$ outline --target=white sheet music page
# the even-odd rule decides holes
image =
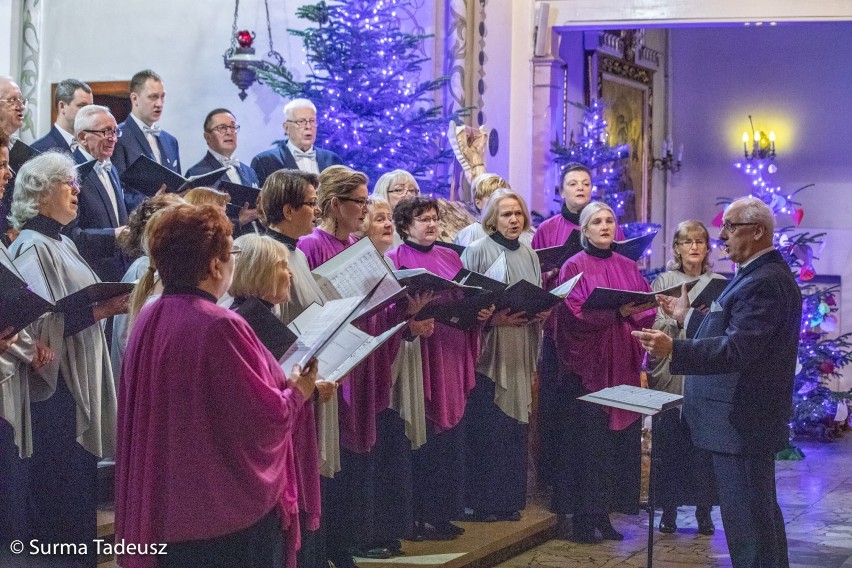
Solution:
[[[611,387],[577,398],[592,403],[624,409],[648,415],[656,414],[663,410],[679,405],[684,397],[680,395],[628,385],[620,385],[615,387]]]
[[[559,297],[563,298],[567,297],[575,286],[579,281],[582,276],[582,271],[575,276],[565,282],[557,287],[550,290],[551,293]]]

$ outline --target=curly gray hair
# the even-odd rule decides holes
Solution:
[[[55,151],[49,151],[31,159],[22,165],[18,171],[15,182],[11,212],[8,218],[15,230],[22,230],[25,223],[38,215],[40,206],[50,199],[55,188],[61,184],[70,180],[76,183],[77,177],[74,161],[69,155]]]

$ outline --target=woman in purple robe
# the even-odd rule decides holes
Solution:
[[[539,479],[548,484],[552,483],[553,467],[557,460],[557,446],[564,423],[564,408],[569,402],[569,393],[559,380],[558,361],[554,336],[555,330],[555,320],[552,316],[544,325],[541,353],[538,368],[539,381],[538,430],[540,437],[538,464]],[[574,230],[580,231],[580,213],[589,202],[593,188],[590,170],[584,164],[572,163],[565,166],[561,173],[560,192],[563,202],[560,213],[547,219],[540,224],[532,240],[532,249],[540,249],[563,245]],[[557,285],[558,268],[542,274],[543,287],[549,290]],[[624,236],[618,226],[614,238],[619,241]]]
[[[298,510],[292,432],[301,408],[314,392],[315,362],[303,370],[294,365],[288,377],[242,317],[215,304],[231,284],[236,249],[232,249],[232,224],[218,207],[180,205],[156,217],[149,242],[150,253],[165,286],[161,298],[143,308],[132,330],[125,355],[119,400],[116,487],[116,540],[147,547],[147,553],[124,555],[120,561],[125,568],[179,567],[295,567],[293,551],[298,541]],[[155,543],[167,543],[167,555],[153,556]]]
[[[462,514],[464,503],[464,440],[462,422],[468,394],[475,385],[475,365],[479,350],[480,324],[465,332],[437,322],[433,336],[421,338],[427,433],[427,442],[413,452],[415,512],[415,538],[449,540],[462,533],[463,529],[449,522]],[[436,200],[418,196],[401,200],[393,212],[394,224],[404,243],[387,255],[396,268],[424,268],[441,277],[451,279],[463,268],[460,258],[453,250],[435,246],[439,229],[438,204]],[[479,311],[479,322],[487,320],[493,312],[493,307]]]
[[[553,480],[553,509],[558,515],[573,513],[573,539],[586,543],[599,542],[596,530],[607,540],[620,540],[624,537],[614,529],[609,518],[610,511],[637,513],[639,508],[641,421],[639,414],[575,400],[580,396],[606,388],[623,384],[639,386],[643,353],[630,331],[652,326],[655,315],[652,303],[641,305],[627,304],[614,311],[583,309],[583,304],[596,287],[648,292],[650,288],[632,260],[612,252],[612,246],[617,227],[613,210],[602,202],[592,202],[579,215],[584,250],[567,260],[560,271],[559,282],[563,282],[582,272],[583,276],[564,302],[554,311],[561,381],[569,393],[570,403],[560,410],[567,417],[557,449],[558,458]]]

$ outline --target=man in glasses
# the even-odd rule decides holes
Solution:
[[[277,147],[258,154],[252,161],[251,166],[256,171],[261,185],[270,174],[280,169],[296,169],[310,173],[318,174],[331,165],[343,165],[343,160],[335,153],[315,146],[317,132],[316,107],[312,102],[306,99],[294,99],[284,106],[285,119],[283,126],[288,139],[285,143],[279,143]]]
[[[144,70],[135,74],[131,79],[130,86],[131,114],[119,127],[125,133],[117,143],[113,159],[120,175],[140,157],[144,155],[179,174],[181,171],[178,142],[175,137],[160,128],[159,122],[163,109],[166,92],[161,77],[152,70]],[[144,196],[131,188],[127,188],[129,209],[131,210],[143,200]]]
[[[217,183],[224,181],[255,188],[260,186],[257,175],[251,167],[234,157],[238,142],[238,133],[240,129],[233,114],[225,108],[217,108],[208,113],[203,125],[204,131],[203,136],[207,144],[208,151],[202,160],[187,170],[186,177],[204,174],[228,166],[228,170]],[[258,217],[255,203],[233,203],[234,209],[228,207],[228,216],[238,223],[237,235],[255,231],[260,228],[253,224]]]
[[[15,145],[27,146],[18,139],[17,132],[23,124],[24,113],[28,102],[23,96],[19,86],[9,77],[0,77],[0,130],[9,141],[7,145],[10,154],[14,154]],[[15,174],[13,170],[12,177],[7,183],[5,194],[0,202],[0,236],[5,237],[8,227],[7,216],[10,210],[15,180]],[[12,164],[10,158],[10,165],[15,169],[20,164]]]
[[[100,105],[89,105],[79,111],[75,119],[75,133],[80,152],[87,161],[96,160],[95,166],[80,175],[80,192],[78,196],[78,217],[62,230],[73,239],[79,251],[102,281],[120,282],[128,265],[116,242],[117,236],[125,230],[128,216],[123,190],[118,173],[111,161],[121,133],[113,116],[108,108]]]
[[[77,163],[83,163],[84,159],[81,153],[76,150],[79,146],[75,136],[74,125],[77,113],[85,106],[93,104],[92,90],[89,85],[76,79],[66,79],[57,84],[54,96],[54,104],[57,111],[57,120],[47,134],[33,143],[32,147],[40,152],[44,152],[53,149],[67,153],[71,153]]]

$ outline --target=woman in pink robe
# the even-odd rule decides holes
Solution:
[[[632,260],[614,253],[611,249],[617,227],[612,209],[604,203],[594,202],[585,207],[580,217],[584,250],[567,260],[560,272],[559,281],[563,282],[582,272],[582,277],[565,301],[555,312],[560,380],[568,391],[570,403],[561,409],[559,419],[564,422],[557,448],[558,458],[553,480],[553,509],[558,514],[574,513],[574,540],[587,543],[598,542],[597,529],[604,539],[620,540],[624,537],[614,529],[608,517],[611,510],[637,514],[639,505],[641,421],[639,414],[578,401],[577,397],[609,387],[624,384],[639,386],[643,353],[630,331],[653,325],[655,314],[652,304],[639,305],[627,304],[613,311],[583,309],[584,302],[596,287],[649,292],[650,288]]]
[[[291,433],[301,408],[314,391],[315,363],[303,371],[295,365],[288,378],[242,317],[215,304],[230,286],[237,250],[232,249],[232,225],[218,207],[207,205],[197,207],[186,205],[165,211],[154,220],[149,243],[152,264],[156,266],[165,287],[161,298],[142,309],[129,338],[120,386],[116,467],[116,540],[141,546],[143,551],[119,557],[123,567],[268,567],[295,566],[295,549],[298,544],[298,500]],[[166,543],[166,555],[156,555],[161,543]]]

